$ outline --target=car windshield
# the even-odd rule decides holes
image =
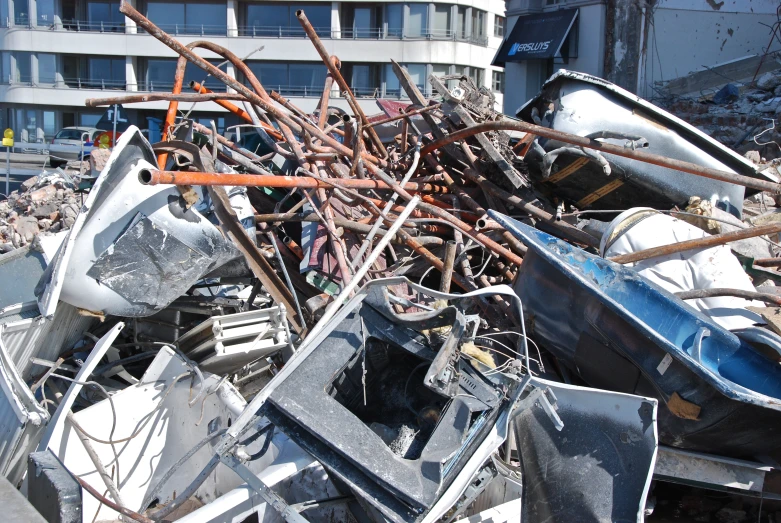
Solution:
[[[81,140],[82,135],[84,131],[76,129],[63,129],[56,135],[55,139],[76,140]]]

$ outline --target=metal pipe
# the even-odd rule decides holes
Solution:
[[[179,102],[173,99],[169,104],[164,122],[162,133],[162,137],[163,141],[168,140],[171,129],[175,123]],[[174,78],[174,84],[172,90],[172,94],[177,94],[181,93],[186,65],[187,63],[183,56],[180,56],[177,61]],[[160,169],[166,167],[168,155],[167,153],[160,153],[157,158]]]
[[[757,300],[776,305],[781,307],[781,296],[765,293],[729,288],[711,288],[707,289],[702,289],[686,291],[675,293],[676,297],[682,300],[703,299],[726,296],[743,298],[749,300]]]
[[[652,248],[609,258],[609,260],[618,263],[630,263],[656,257],[669,255],[695,249],[700,249],[722,245],[732,242],[749,238],[765,235],[775,234],[781,232],[781,223],[777,223],[761,226],[748,228],[710,236],[698,239],[690,240]]]
[[[354,114],[359,118],[365,127],[369,124],[368,120],[365,114],[355,98],[348,84],[345,80],[340,71],[335,65],[316,32],[306,16],[303,10],[296,10],[296,17],[312,42],[315,48],[343,93]],[[369,137],[376,148],[384,158],[388,158],[388,153],[379,137],[374,129],[368,128]]]
[[[781,266],[781,258],[759,258],[753,260],[753,266],[770,267],[776,267]]]
[[[412,116],[428,112],[437,109],[441,107],[441,102],[436,104],[406,112],[400,109],[401,114],[384,119],[379,121],[371,122],[364,127],[369,128],[389,123],[395,121],[405,119]]]
[[[366,251],[387,214],[398,198],[398,194],[394,193],[389,199],[382,210],[380,215],[371,230],[364,238],[358,251],[351,262],[351,266],[355,267],[358,262]],[[415,151],[412,165],[405,175],[401,183],[405,185],[417,169],[420,157],[420,145],[418,144]]]
[[[547,138],[636,160],[708,178],[726,182],[776,194],[781,194],[781,184],[756,179],[730,172],[697,165],[689,162],[668,158],[640,150],[630,149],[584,137],[575,135],[520,121],[501,120],[482,123],[454,132],[425,146],[422,151],[423,156],[452,143],[483,132],[494,131],[513,130],[526,132]]]
[[[439,288],[440,292],[449,293],[451,284],[456,253],[457,249],[457,245],[455,241],[451,240],[446,243],[442,274]]]
[[[514,207],[527,213],[533,217],[550,224],[560,230],[563,237],[588,246],[598,248],[599,246],[599,240],[591,235],[580,230],[568,223],[563,221],[556,221],[553,215],[537,207],[530,202],[508,192],[502,189],[471,169],[464,169],[464,176],[468,179],[478,184],[481,188]]]
[[[353,141],[355,138],[355,130],[352,124],[352,118],[346,114],[341,117],[344,123],[344,142],[347,146],[352,147],[358,147],[353,145]]]
[[[405,244],[424,259],[435,268],[441,272],[445,270],[443,261],[432,253],[414,238],[403,230],[400,229],[398,233]],[[475,290],[477,287],[456,273],[452,272],[452,281],[454,282],[465,291]]]
[[[144,169],[139,172],[139,181],[145,185],[157,185],[161,184],[176,185],[223,186],[235,186],[289,188],[325,189],[338,188],[388,190],[393,189],[388,184],[381,181],[366,179],[328,179],[328,181],[319,178],[242,174],[194,172],[184,171],[169,171]],[[447,193],[448,189],[439,185],[427,184],[405,183],[404,189],[410,191],[441,193]]]
[[[317,108],[318,112],[318,126],[320,129],[324,129],[328,119],[328,109],[330,101],[330,93],[332,89],[334,80],[332,75],[328,72],[325,82],[323,91]],[[338,58],[334,57],[330,58],[338,62]],[[335,64],[335,67],[340,67],[340,64]]]
[[[278,262],[282,271],[291,294],[294,300],[298,314],[302,318],[304,318],[296,292],[289,275],[278,245],[276,241],[276,235],[273,233],[268,233],[267,235],[272,245]]]
[[[225,100],[235,100],[239,101],[244,100],[243,95],[235,93],[205,93],[201,94],[191,93],[182,93],[178,94],[177,93],[145,93],[106,98],[90,98],[85,101],[86,107],[95,107],[108,106],[116,104],[133,103],[153,101],[201,102]]]
[[[132,510],[122,507],[111,501],[102,495],[87,482],[83,479],[74,475],[73,477],[77,480],[82,487],[100,502],[119,513],[131,518],[140,523],[155,523],[154,521]]]

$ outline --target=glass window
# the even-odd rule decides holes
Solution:
[[[496,92],[503,93],[504,91],[504,72],[496,71],[492,71],[492,90]]]
[[[449,65],[441,64],[434,64],[432,67],[432,74],[436,76],[444,76],[449,74],[449,70],[450,66]]]
[[[353,65],[352,67],[351,88],[356,96],[369,96],[373,93],[375,86],[372,81],[371,69],[371,65]]]
[[[94,127],[102,117],[101,113],[97,114],[81,113],[79,116],[79,125],[85,127]]]
[[[30,23],[29,16],[29,5],[28,0],[14,0],[14,23],[17,25],[27,25]]]
[[[8,52],[0,52],[0,83],[6,84],[10,82],[11,78],[10,53]]]
[[[43,129],[46,141],[48,142],[55,135],[56,131],[56,115],[54,111],[43,111]]]
[[[426,34],[427,28],[428,4],[410,4],[408,22],[405,28],[405,36],[414,38],[415,37],[420,37]]]
[[[148,18],[166,32],[177,34],[185,32],[186,21],[185,12],[185,4],[181,3],[157,2],[149,2],[147,5],[147,18]]]
[[[431,35],[435,38],[448,38],[450,35],[450,25],[451,5],[436,4],[432,24]]]
[[[465,39],[468,37],[467,32],[467,8],[463,6],[459,6],[457,9],[456,20],[456,38],[461,39]]]
[[[312,26],[319,35],[326,37],[330,37],[331,25],[331,3],[318,3],[316,4],[294,4],[290,5],[290,16],[289,23],[290,31],[292,36],[304,36],[305,34],[298,21],[296,14],[296,10],[303,10]]]
[[[387,26],[386,33],[386,37],[401,37],[403,32],[402,30],[403,26],[403,12],[404,4],[387,4],[385,7],[385,14]]]
[[[227,10],[226,3],[191,3],[187,2],[185,11],[186,31],[189,34],[216,35],[223,35],[227,34]]]
[[[50,26],[54,24],[54,15],[55,13],[54,0],[37,0],[36,11],[37,9],[37,24],[40,26]]]
[[[354,14],[352,31],[355,38],[369,38],[376,37],[376,34],[373,34],[373,29],[374,25],[373,20],[374,9],[370,7],[355,7],[353,14]]]
[[[485,12],[477,9],[472,8],[472,37],[475,39],[482,39],[485,35]]]
[[[31,64],[31,53],[27,52],[16,52],[14,54],[16,63],[15,74],[15,81],[22,83],[32,83]]]
[[[8,0],[0,0],[0,27],[7,27],[9,23],[8,16],[9,16],[8,5]],[[0,111],[0,115],[2,115],[3,111]]]
[[[209,89],[216,92],[224,92],[228,89],[223,82],[211,76],[208,76],[208,73],[199,67],[189,62],[186,65],[183,83],[183,91],[190,90],[189,86],[190,82],[194,81],[202,84]],[[206,60],[214,66],[220,65],[223,62],[219,60]],[[226,71],[226,64],[219,68],[224,72]],[[173,73],[169,81],[173,87]],[[173,60],[174,64],[174,72],[176,60]]]
[[[291,63],[289,67],[290,86],[297,92],[306,95],[314,93],[318,94],[322,92],[327,73],[327,69],[324,64],[311,64]]]
[[[275,90],[280,93],[287,89],[288,83],[288,73],[287,64],[283,63],[259,62],[247,62],[250,69],[267,91]]]
[[[289,16],[289,7],[285,5],[253,4],[247,4],[247,19],[246,23],[245,34],[256,36],[285,36],[288,30]]]
[[[89,57],[88,62],[88,73],[89,83],[92,88],[109,89],[125,89],[125,58],[97,57]]]
[[[87,4],[88,30],[101,31],[114,31],[118,32],[124,29],[124,16],[119,10],[119,2],[111,1],[89,1]]]
[[[505,18],[499,15],[495,15],[494,24],[494,37],[504,37],[504,32]]]
[[[42,53],[38,53],[37,57],[38,59],[38,84],[54,84],[56,81],[56,57],[54,54]]]
[[[384,95],[390,97],[399,97],[401,93],[400,84],[393,70],[392,64],[385,64],[384,67],[385,93]]]
[[[465,72],[465,66],[461,65],[454,65],[454,74],[463,76]],[[448,89],[452,89],[456,87],[460,84],[460,78],[455,80],[450,80],[448,83]]]
[[[405,66],[413,82],[417,85],[421,92],[426,92],[426,76],[427,64],[407,64]]]
[[[479,68],[471,67],[469,75],[472,80],[473,80],[477,87],[480,87],[484,85],[484,70]]]

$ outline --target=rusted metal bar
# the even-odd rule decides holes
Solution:
[[[441,102],[436,104],[432,105],[406,112],[400,109],[401,114],[387,118],[382,120],[371,122],[365,127],[369,128],[393,122],[399,120],[405,119],[409,117],[424,113],[437,109],[441,108]]]
[[[777,267],[781,266],[781,258],[759,258],[753,260],[753,266],[770,267]]]
[[[243,119],[249,123],[254,123],[253,119],[247,112],[235,105],[225,100],[213,100],[217,104]],[[277,140],[283,140],[283,135],[273,127],[260,120],[260,124],[266,132]],[[212,91],[204,86],[194,81],[190,81],[190,87],[196,91],[204,93],[212,93]],[[239,95],[241,101],[245,101],[246,99],[243,95]]]
[[[78,481],[81,486],[101,503],[121,514],[141,523],[154,523],[154,521],[132,510],[122,507],[103,496],[98,491],[82,478],[74,475],[73,477]]]
[[[352,125],[352,118],[348,115],[343,115],[342,119],[344,123],[344,143],[348,146],[353,147],[353,141],[355,138],[355,130]],[[357,148],[357,143],[355,147]]]
[[[401,135],[400,154],[402,155],[406,154],[407,150],[408,142],[407,144],[408,138],[408,123],[406,117],[402,122]]]
[[[293,188],[297,187],[311,189],[340,187],[356,189],[392,190],[389,185],[381,181],[366,179],[331,179],[327,180],[304,177],[276,176],[244,174],[210,173],[198,172],[151,170],[142,170],[139,174],[139,180],[146,185],[188,185],[211,186],[239,186],[285,188]],[[406,183],[404,189],[410,191],[436,193],[445,193],[449,192],[446,187],[430,184],[420,184]]]
[[[668,158],[640,150],[630,149],[584,137],[520,121],[501,120],[481,123],[452,133],[425,146],[421,154],[428,154],[440,148],[453,143],[484,132],[510,130],[523,131],[547,138],[628,158],[708,178],[726,182],[776,194],[781,194],[781,184],[765,181],[734,173],[697,165],[689,162]]]
[[[440,292],[449,293],[453,274],[453,271],[457,248],[456,241],[451,240],[446,243],[440,286],[439,288]]]
[[[323,93],[317,107],[318,115],[318,126],[320,129],[324,129],[328,119],[328,109],[330,101],[330,94],[333,87],[334,78],[329,72],[326,77]],[[332,56],[331,59],[334,63],[334,67],[339,68],[341,65],[336,57]]]
[[[307,18],[303,10],[296,10],[296,17],[312,42],[315,48],[343,93],[354,114],[359,118],[364,126],[368,125],[368,119],[355,98],[348,84],[326,50],[315,30]],[[388,158],[388,153],[374,129],[368,128],[369,137],[379,153],[385,158]]]
[[[737,297],[749,300],[757,300],[776,305],[781,307],[781,296],[771,294],[732,288],[710,288],[708,289],[702,289],[686,291],[675,293],[676,297],[682,300],[700,299],[704,299],[716,297]]]
[[[175,123],[179,102],[173,99],[169,104],[163,126],[162,133],[163,140],[169,139],[171,129]],[[181,93],[186,65],[187,61],[181,55],[177,61],[174,78],[174,84],[172,90],[172,94],[177,94]],[[162,153],[157,156],[159,167],[164,169],[166,166],[168,153]]]
[[[547,223],[561,231],[561,236],[567,239],[592,247],[598,248],[600,243],[598,239],[580,230],[568,223],[563,221],[556,221],[553,215],[525,200],[502,189],[471,169],[464,169],[464,176],[468,179],[476,183],[482,188],[514,207],[527,213],[531,216]]]
[[[777,223],[761,226],[748,228],[705,237],[647,249],[627,254],[615,256],[608,259],[617,263],[630,263],[647,259],[683,252],[690,250],[707,248],[726,244],[731,242],[764,235],[776,234],[781,232],[781,223]]]
[[[405,231],[401,229],[397,233],[408,247],[412,249],[416,253],[441,272],[444,272],[444,262],[421,244]],[[452,281],[464,290],[469,291],[478,288],[456,273],[452,273]]]
[[[244,96],[236,93],[205,93],[201,94],[191,93],[182,93],[178,94],[170,93],[145,93],[141,94],[137,94],[106,98],[90,98],[85,101],[86,107],[97,107],[108,106],[116,104],[135,103],[153,101],[201,102],[225,100],[244,100]]]

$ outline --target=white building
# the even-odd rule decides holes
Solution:
[[[503,39],[505,4],[503,0],[456,0],[450,3],[409,0],[405,2],[314,1],[308,2],[220,0],[131,0],[131,4],[166,31],[177,36],[184,44],[204,38],[226,47],[245,60],[267,90],[276,90],[306,111],[313,111],[324,86],[326,69],[295,17],[295,11],[302,8],[330,52],[342,61],[342,71],[367,114],[379,113],[374,99],[400,97],[400,88],[390,66],[391,57],[405,66],[423,90],[428,91],[427,75],[465,73],[487,88],[503,89],[502,69],[489,65]],[[22,141],[48,141],[59,128],[74,125],[94,125],[103,111],[84,107],[84,100],[141,91],[171,91],[176,54],[119,13],[119,0],[0,0],[0,128],[11,127]],[[213,103],[198,103],[191,115],[197,119],[214,119],[220,129],[238,122],[234,116]],[[132,122],[145,129],[148,117],[164,118],[165,101],[128,105]],[[206,73],[189,63],[185,78],[185,91],[190,80],[203,81]],[[333,92],[331,105],[347,109],[346,103]],[[204,85],[218,91],[225,87],[211,77]],[[217,65],[221,61],[213,53],[197,51]],[[191,104],[179,104],[186,112]]]
[[[645,98],[654,98],[656,82],[674,79],[695,71],[747,57],[781,49],[778,37],[773,37],[770,27],[778,21],[779,0],[507,0],[508,37],[494,63],[506,64],[507,93],[504,99],[504,112],[512,115],[524,103],[538,92],[541,85],[556,70],[564,68],[603,77]],[[512,56],[507,54],[516,43],[516,51]]]

